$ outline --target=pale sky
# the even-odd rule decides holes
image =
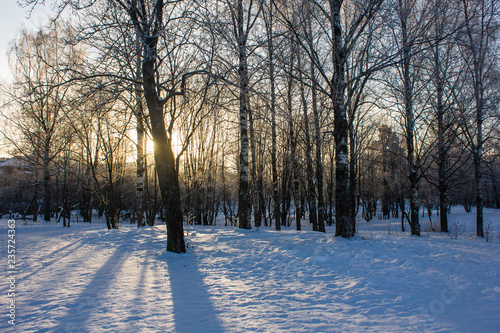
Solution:
[[[8,83],[12,83],[12,76],[9,65],[7,53],[11,42],[19,36],[19,31],[23,26],[32,31],[36,31],[39,27],[48,22],[51,1],[45,1],[49,4],[45,6],[38,6],[29,17],[28,9],[21,8],[17,4],[17,0],[2,0],[2,7],[0,13],[0,84]],[[0,133],[0,156],[8,156],[9,146],[8,142]],[[6,125],[2,118],[1,129],[4,130]],[[3,96],[0,96],[0,102],[4,103]],[[3,112],[9,112],[4,109]]]
[[[44,6],[37,6],[29,18],[28,9],[21,8],[17,5],[18,0],[2,0],[2,9],[0,13],[0,80],[4,82],[10,82],[12,77],[10,71],[7,54],[9,48],[9,44],[17,37],[20,30],[23,26],[30,30],[36,30],[43,24],[48,21],[48,17],[50,12],[50,1],[45,1],[48,3]]]

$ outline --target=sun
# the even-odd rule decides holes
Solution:
[[[174,132],[172,135],[172,148],[175,155],[178,155],[182,150],[183,145],[179,135],[178,134]],[[151,136],[147,136],[147,138],[145,141],[145,145],[144,149],[145,153],[149,155],[153,155],[154,153],[154,142]]]
[[[150,155],[154,154],[154,142],[152,138],[148,136],[145,142],[144,150],[146,154]]]

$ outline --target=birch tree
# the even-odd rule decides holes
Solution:
[[[244,7],[243,0],[237,0],[235,3],[228,1],[228,7],[230,11],[234,27],[234,35],[238,48],[239,102],[240,130],[239,186],[238,211],[239,227],[247,229],[251,227],[250,220],[250,207],[251,203],[249,189],[248,162],[249,152],[248,123],[249,84],[248,61],[248,40],[249,34],[257,19],[258,15],[252,16],[254,1],[249,1],[247,10]]]
[[[223,45],[218,45],[219,49],[217,56],[218,70],[225,74],[225,79],[237,100],[239,132],[238,183],[238,224],[240,228],[251,229],[251,216],[252,202],[250,194],[249,159],[250,153],[249,134],[250,108],[250,95],[251,89],[250,82],[251,76],[249,59],[256,47],[251,43],[252,32],[262,9],[262,1],[225,0],[220,2],[207,3],[208,18],[207,25],[213,25],[212,31],[217,35],[217,39]]]
[[[497,1],[491,0],[461,0],[460,5],[464,26],[458,38],[458,42],[461,48],[463,59],[467,66],[468,75],[472,83],[474,107],[473,122],[462,122],[466,127],[464,131],[469,148],[472,153],[474,164],[476,211],[476,233],[478,237],[484,237],[483,194],[483,151],[485,140],[484,125],[487,109],[487,93],[488,82],[491,78],[490,74],[491,64],[497,56],[493,50],[495,37],[498,33],[499,25],[498,19],[499,13],[499,5]]]
[[[422,2],[411,0],[398,0],[392,3],[394,7],[394,15],[393,20],[388,20],[392,34],[392,44],[396,49],[397,60],[392,68],[383,72],[388,79],[384,80],[387,84],[386,94],[392,101],[392,106],[399,116],[393,118],[400,124],[406,147],[406,159],[408,178],[408,194],[410,211],[407,217],[410,225],[412,235],[420,235],[419,210],[419,196],[418,192],[425,158],[424,153],[425,147],[424,143],[428,140],[428,125],[425,120],[427,107],[422,96],[422,90],[424,85],[423,66],[419,65],[425,60],[423,44],[427,37],[425,35],[430,23],[428,11]]]
[[[360,6],[361,10],[351,26],[346,28],[347,34],[343,35],[342,16],[344,1],[330,0],[327,2],[309,1],[313,13],[317,13],[314,18],[323,33],[322,43],[316,43],[305,33],[306,29],[299,29],[308,20],[305,16],[309,15],[307,10],[303,11],[301,23],[294,24],[282,10],[280,14],[287,24],[290,30],[294,33],[301,48],[305,51],[318,74],[319,79],[314,81],[318,83],[317,90],[327,96],[333,110],[334,120],[335,174],[336,236],[352,237],[355,231],[354,218],[351,214],[349,188],[349,177],[348,124],[345,97],[346,80],[345,75],[347,58],[358,38],[379,8],[383,1],[377,0],[363,2],[355,4]],[[299,5],[298,8],[307,8]],[[302,5],[307,1],[301,1]],[[326,49],[328,54],[324,55]]]
[[[444,0],[437,0],[432,3],[431,16],[431,25],[427,35],[429,44],[428,51],[428,68],[430,85],[427,93],[431,98],[431,105],[434,111],[434,115],[431,121],[436,150],[432,157],[434,161],[424,175],[427,181],[433,185],[438,191],[439,203],[440,232],[448,232],[448,222],[449,190],[457,181],[457,175],[463,168],[463,154],[452,151],[457,149],[459,141],[457,137],[458,133],[458,127],[453,115],[456,91],[464,89],[462,76],[463,67],[458,54],[456,39],[456,31],[460,24],[458,8],[453,7],[451,2]]]
[[[270,89],[270,101],[271,123],[271,155],[272,177],[272,181],[274,204],[275,228],[277,230],[281,230],[280,210],[280,206],[279,183],[277,165],[277,139],[276,126],[277,128],[276,119],[276,88],[275,65],[275,48],[274,44],[275,40],[274,31],[274,26],[275,22],[274,15],[274,4],[271,0],[263,14],[265,23],[267,42],[268,70]]]

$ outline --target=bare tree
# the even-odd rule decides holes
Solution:
[[[462,53],[463,59],[467,66],[467,71],[473,90],[474,112],[473,123],[463,122],[465,135],[474,160],[474,167],[476,195],[476,233],[478,237],[484,237],[483,214],[483,150],[485,141],[484,126],[486,114],[488,108],[486,95],[488,83],[491,78],[491,63],[495,58],[492,48],[499,26],[498,18],[500,6],[496,0],[462,0],[460,7],[463,17],[463,29],[459,34],[458,40]]]
[[[227,1],[227,6],[230,11],[234,29],[234,35],[237,45],[239,62],[238,66],[239,88],[240,139],[239,186],[238,215],[240,228],[250,228],[250,211],[251,201],[250,203],[248,168],[249,145],[248,140],[248,120],[249,84],[248,61],[248,40],[249,34],[255,23],[258,15],[252,15],[254,5],[254,1],[250,1],[247,8],[245,8],[242,0],[233,1]],[[258,12],[260,12],[261,5],[256,5],[259,6]]]
[[[317,90],[329,98],[334,115],[335,170],[336,224],[336,236],[352,237],[355,231],[354,218],[351,214],[349,188],[349,181],[348,124],[345,100],[345,92],[346,82],[345,78],[346,60],[353,47],[371,19],[380,7],[382,1],[370,1],[358,4],[362,9],[357,17],[353,22],[352,26],[346,28],[347,32],[344,37],[341,17],[343,1],[329,0],[327,6],[320,1],[309,1],[314,8],[313,12],[319,13],[314,17],[318,25],[327,35],[322,37],[322,43],[316,43],[301,30],[283,13],[280,13],[296,36],[298,42],[305,51],[316,69],[319,75]],[[329,56],[323,56],[324,45],[328,45]],[[326,57],[330,62],[324,62]]]
[[[421,63],[425,60],[423,43],[427,40],[426,32],[430,26],[429,12],[422,2],[410,0],[398,0],[392,3],[395,9],[393,19],[387,21],[392,32],[392,46],[397,49],[398,60],[390,70],[384,72],[388,88],[385,93],[391,100],[393,108],[398,111],[399,117],[395,120],[400,124],[406,145],[406,160],[408,176],[408,195],[410,207],[410,211],[407,217],[410,225],[412,235],[420,235],[419,210],[419,200],[418,191],[422,175],[422,169],[427,155],[429,126],[425,119],[427,115],[424,113],[427,109],[425,100],[422,96],[422,90],[426,83],[423,74]]]
[[[127,130],[131,124],[132,113],[120,111],[126,110],[120,96],[111,91],[100,90],[99,92],[90,93],[86,88],[92,85],[88,85],[82,89],[78,105],[74,105],[74,111],[66,113],[68,123],[74,130],[75,135],[83,155],[79,157],[83,162],[85,170],[89,171],[88,178],[84,178],[85,174],[76,176],[82,177],[81,181],[84,187],[97,199],[99,207],[104,214],[108,229],[118,229],[120,216],[122,208],[122,201],[128,146]]]
[[[438,190],[439,202],[440,232],[448,232],[448,220],[449,190],[456,182],[456,175],[462,169],[463,153],[456,154],[453,150],[457,150],[457,143],[458,127],[453,115],[456,91],[463,89],[461,73],[463,69],[458,60],[457,45],[455,41],[456,31],[459,26],[459,13],[458,8],[453,7],[451,2],[444,0],[437,0],[432,3],[430,16],[431,24],[428,34],[428,72],[430,84],[426,92],[431,98],[431,104],[434,114],[429,121],[435,138],[434,140],[435,152],[432,156],[433,161],[424,174],[425,179]]]
[[[279,181],[278,177],[277,160],[277,139],[276,126],[277,128],[276,119],[276,92],[275,55],[275,50],[274,21],[274,4],[271,0],[263,14],[265,23],[267,42],[268,70],[270,89],[270,101],[271,123],[271,156],[272,178],[274,205],[275,227],[276,230],[281,230],[280,209]]]
[[[224,74],[224,80],[228,85],[229,93],[235,97],[236,102],[234,106],[238,108],[239,153],[238,172],[239,179],[238,192],[238,223],[240,228],[251,228],[251,220],[252,199],[250,193],[250,180],[249,171],[252,173],[252,181],[256,181],[255,156],[252,156],[252,167],[250,171],[249,164],[250,150],[255,155],[256,146],[255,137],[251,144],[249,137],[253,134],[252,125],[256,111],[250,108],[251,94],[252,89],[251,84],[252,66],[251,57],[256,48],[252,41],[252,33],[262,10],[262,1],[225,0],[221,2],[207,2],[206,8],[207,14],[206,23],[213,35],[217,38],[219,51],[216,55],[217,70]],[[258,200],[254,200],[254,205],[258,207]],[[252,193],[256,199],[258,193]],[[232,100],[227,101],[232,104]]]
[[[119,28],[133,33],[137,41],[124,44],[131,52],[139,52],[140,62],[140,77],[126,72],[118,78],[118,83],[140,83],[147,108],[150,128],[154,143],[155,165],[167,228],[167,250],[178,253],[185,252],[183,229],[183,219],[179,181],[179,158],[175,156],[173,145],[175,124],[182,112],[185,104],[179,97],[183,97],[186,91],[188,77],[207,72],[198,68],[203,65],[197,59],[197,51],[190,37],[195,27],[187,25],[188,15],[195,4],[181,1],[167,2],[159,0],[152,3],[143,0],[117,1],[105,1],[107,6],[104,10],[117,14],[117,23]],[[103,76],[116,80],[116,76],[104,72]],[[134,86],[130,91],[137,91]]]
[[[63,29],[61,25],[55,25],[49,29],[42,29],[33,34],[23,30],[20,38],[11,51],[15,68],[14,76],[15,80],[10,94],[18,111],[12,115],[4,114],[18,129],[22,136],[22,138],[7,136],[18,152],[25,156],[32,164],[37,165],[42,169],[42,180],[44,196],[44,220],[50,221],[52,208],[51,171],[53,161],[69,142],[69,134],[64,131],[65,127],[60,125],[64,118],[64,114],[69,105],[72,93],[71,86],[62,84],[69,78],[67,72],[61,71],[63,67],[68,68],[77,66],[81,55],[78,49],[65,42],[72,34],[70,29]]]

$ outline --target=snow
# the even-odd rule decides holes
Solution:
[[[3,167],[15,167],[19,168],[26,167],[26,162],[24,162],[21,158],[17,157],[13,157],[15,158],[10,158],[0,162],[0,168]]]
[[[7,306],[3,306],[0,327],[1,332],[291,332],[497,332],[500,321],[500,210],[485,209],[485,226],[491,223],[490,242],[473,237],[474,213],[464,214],[457,209],[450,216],[450,225],[461,224],[460,232],[447,234],[424,232],[422,238],[401,233],[398,220],[358,222],[359,235],[350,240],[334,237],[334,227],[328,227],[326,234],[288,229],[278,232],[268,228],[246,230],[219,226],[212,227],[190,226],[188,241],[190,247],[186,254],[165,253],[166,239],[165,226],[139,229],[132,225],[123,224],[120,230],[107,230],[103,224],[73,223],[71,228],[64,228],[54,223],[38,223],[24,226],[24,221],[17,221],[16,242],[18,278],[16,288],[18,292],[15,329],[8,324]],[[4,252],[7,244],[7,220],[1,220],[0,228]],[[8,282],[5,277],[0,285],[1,296],[7,305]],[[421,223],[425,229],[426,216]]]

